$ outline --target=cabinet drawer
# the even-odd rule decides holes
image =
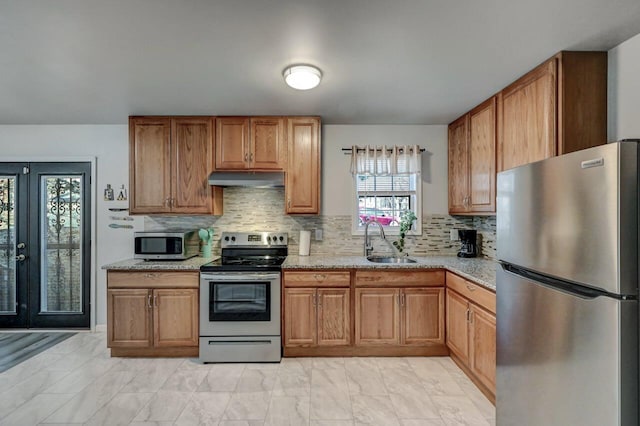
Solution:
[[[388,287],[443,286],[445,282],[445,273],[443,270],[429,271],[391,271],[369,270],[357,270],[355,280],[356,286],[377,287]]]
[[[446,276],[447,288],[454,290],[468,299],[495,314],[496,312],[496,294],[453,273],[447,272]]]
[[[133,272],[123,271],[109,271],[107,274],[107,288],[199,288],[199,272],[195,271],[137,271]]]
[[[285,287],[350,287],[350,273],[345,271],[340,272],[334,271],[330,272],[326,271],[308,271],[306,272],[285,272],[284,277],[284,283]]]

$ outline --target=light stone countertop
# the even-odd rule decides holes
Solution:
[[[215,256],[211,258],[203,258],[198,256],[189,259],[180,261],[181,260],[151,261],[146,261],[138,259],[129,259],[101,266],[104,270],[119,270],[124,271],[128,270],[132,271],[141,270],[165,270],[169,271],[174,270],[190,270],[199,271],[200,267],[203,265],[219,258],[219,256]]]
[[[481,258],[459,258],[455,256],[436,256],[416,257],[410,256],[417,263],[389,264],[375,263],[368,261],[362,256],[333,256],[317,255],[307,256],[289,255],[282,266],[282,270],[309,269],[440,269],[446,269],[493,291],[496,290],[495,278],[497,262]],[[145,261],[137,259],[129,259],[102,266],[102,269],[109,270],[131,271],[142,270],[199,270],[200,266],[219,258],[219,255],[212,258],[195,257],[182,261]]]
[[[410,256],[417,263],[387,264],[370,262],[363,256],[329,256],[317,255],[307,256],[289,255],[282,266],[282,270],[309,269],[386,269],[446,269],[493,291],[496,291],[496,261],[480,258],[459,258],[455,256],[436,256],[418,257]]]

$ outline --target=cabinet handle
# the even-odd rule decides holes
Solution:
[[[466,311],[466,318],[467,322],[470,322],[470,311],[468,308]]]
[[[249,156],[250,161],[253,161],[253,153],[250,153]]]
[[[472,286],[467,284],[466,286],[468,290],[472,292],[477,290],[476,289],[474,286]]]
[[[318,295],[314,294],[313,294],[312,298],[312,302],[313,306],[316,306],[316,296]]]
[[[153,298],[153,304],[156,308],[158,306],[158,302],[157,295],[154,295]]]
[[[150,310],[152,308],[151,299],[152,297],[149,293],[147,300],[147,306]]]
[[[153,273],[147,273],[143,275],[145,276],[143,277],[148,278],[155,278],[157,275]]]
[[[248,161],[248,157],[249,157],[247,152],[246,154],[245,152],[244,161],[246,162]]]
[[[287,205],[289,209],[291,206],[291,199],[289,198],[287,202]]]
[[[405,295],[403,292],[400,297],[400,302],[401,306],[404,306],[405,304]]]
[[[468,311],[470,312],[469,315],[469,323],[473,323],[474,321],[474,312],[472,311]]]
[[[318,281],[322,281],[326,279],[326,275],[324,274],[314,274],[314,278]]]
[[[175,198],[171,198],[170,203],[170,205],[172,208],[175,207]]]
[[[170,207],[170,198],[166,198],[164,201],[165,208],[166,207]]]
[[[397,300],[397,304],[400,305],[400,296],[398,293],[396,296]]]

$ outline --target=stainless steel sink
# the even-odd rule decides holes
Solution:
[[[368,256],[367,259],[368,261],[376,263],[392,263],[396,264],[405,263],[416,263],[416,261],[412,259],[405,257],[378,256]]]

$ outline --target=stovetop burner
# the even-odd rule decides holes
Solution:
[[[283,233],[256,232],[252,233],[223,232],[221,238],[221,258],[200,267],[201,272],[229,271],[279,271],[288,253],[288,234]]]

